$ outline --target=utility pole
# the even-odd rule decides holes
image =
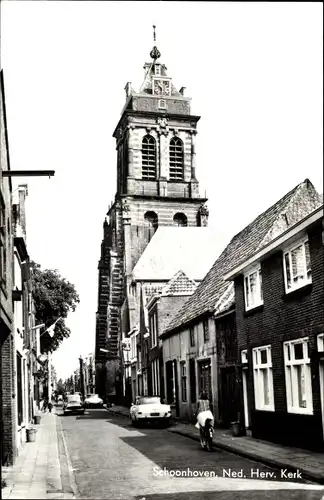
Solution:
[[[81,354],[79,358],[80,368],[80,375],[81,393],[83,398],[85,398],[84,378],[83,364],[83,360]]]
[[[52,381],[51,364],[51,352],[49,352],[48,355],[48,402],[50,403],[52,399],[52,386],[51,388]]]

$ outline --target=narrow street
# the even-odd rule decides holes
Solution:
[[[324,488],[301,480],[281,478],[281,472],[263,465],[217,449],[210,453],[202,451],[197,442],[159,428],[146,428],[134,429],[125,417],[112,415],[105,410],[88,410],[84,416],[63,416],[60,407],[57,412],[72,466],[79,498],[109,499],[166,500],[196,500],[204,499],[213,500],[260,499],[321,500],[324,494]],[[268,479],[258,479],[257,475],[262,473]],[[173,474],[182,475],[182,477],[169,477]],[[202,474],[208,475],[211,477],[201,477]]]

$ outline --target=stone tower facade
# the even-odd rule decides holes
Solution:
[[[200,198],[198,181],[196,177],[196,154],[195,141],[199,116],[192,115],[190,109],[191,98],[185,96],[185,87],[177,90],[167,72],[167,67],[159,62],[160,54],[155,45],[150,54],[152,61],[144,65],[144,82],[137,93],[128,82],[125,88],[126,100],[120,119],[113,134],[116,140],[117,160],[117,188],[114,202],[110,205],[104,225],[99,266],[98,305],[96,329],[96,370],[97,392],[112,400],[120,400],[122,392],[122,364],[121,339],[132,326],[132,311],[135,307],[132,292],[132,271],[158,226],[207,226],[208,210],[205,204],[206,198]]]

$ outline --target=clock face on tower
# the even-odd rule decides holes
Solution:
[[[169,80],[155,79],[153,83],[153,93],[156,95],[170,95],[170,82]]]

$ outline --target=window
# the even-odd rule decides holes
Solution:
[[[190,346],[193,347],[195,346],[195,331],[194,327],[190,327],[189,331],[190,339]]]
[[[181,393],[182,401],[185,402],[187,401],[187,381],[186,366],[185,362],[181,362],[180,364],[181,374]]]
[[[5,212],[5,205],[1,195],[0,197],[0,284],[3,283],[6,287],[7,269],[7,241],[6,235]]]
[[[161,99],[158,101],[158,105],[159,109],[167,109],[166,101],[164,99]]]
[[[211,402],[212,396],[212,392],[211,371],[211,363],[210,359],[205,360],[207,361],[199,362],[198,364],[198,368],[199,380],[198,378],[199,386],[199,394],[201,394],[201,392],[206,392],[208,396],[208,398]]]
[[[160,388],[159,379],[160,375],[159,370],[159,359],[154,359],[152,362],[151,366],[152,374],[152,394],[155,396],[159,396],[160,394]]]
[[[137,356],[137,338],[138,334],[136,333],[131,336],[131,351],[130,358],[131,362],[137,361],[136,360]]]
[[[273,380],[272,370],[271,347],[270,345],[261,347],[252,349],[253,359],[253,376],[254,382],[255,404],[256,410],[274,411],[274,403]]]
[[[142,178],[146,180],[156,180],[156,143],[154,138],[149,135],[145,135],[142,141]]]
[[[187,218],[185,214],[183,213],[176,213],[173,218],[173,224],[174,226],[183,227],[187,227]]]
[[[203,323],[203,330],[204,338],[204,342],[208,342],[210,337],[209,336],[209,327],[208,320],[204,320]]]
[[[244,275],[244,286],[245,302],[245,306],[246,310],[251,309],[263,304],[263,300],[262,281],[261,267],[259,266]]]
[[[157,345],[158,331],[157,333],[158,328],[157,321],[157,313],[156,311],[151,314],[150,313],[149,322],[150,326],[151,342],[151,348],[155,347]]]
[[[158,226],[158,217],[156,213],[152,211],[149,211],[145,213],[144,218],[145,226],[149,228],[150,229],[156,230]]]
[[[183,144],[180,138],[175,137],[170,140],[169,150],[170,168],[169,176],[170,180],[183,180]]]
[[[155,75],[161,75],[161,66],[157,64],[156,66],[155,64]]]
[[[292,341],[284,342],[284,355],[286,386],[287,408],[289,413],[300,413],[313,414],[312,388],[311,377],[311,371],[309,353],[308,338],[304,338]]]
[[[286,294],[290,292],[312,282],[310,254],[308,238],[307,237],[283,253],[283,262]]]

